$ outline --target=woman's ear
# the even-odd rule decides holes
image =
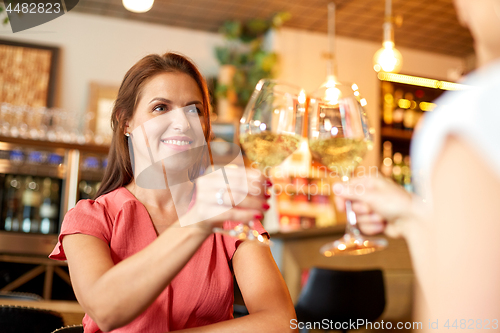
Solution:
[[[129,122],[127,121],[124,126],[124,135],[129,136],[130,132],[129,127]]]

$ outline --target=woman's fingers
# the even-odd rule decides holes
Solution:
[[[219,226],[223,221],[230,220],[237,221],[245,223],[254,220],[263,218],[264,212],[270,207],[267,203],[266,188],[272,185],[262,174],[250,169],[245,170],[240,168],[224,168],[224,173],[218,172],[209,173],[197,180],[197,195],[195,207],[198,216],[202,216],[204,223],[214,226]]]

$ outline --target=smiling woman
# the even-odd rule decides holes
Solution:
[[[256,242],[242,242],[225,235],[213,233],[214,228],[231,228],[235,221],[246,223],[261,216],[268,207],[264,186],[266,179],[250,170],[232,176],[232,180],[249,189],[248,193],[231,193],[245,198],[234,207],[230,203],[229,193],[221,192],[220,183],[207,176],[196,180],[210,164],[208,147],[210,135],[209,102],[205,81],[192,62],[178,54],[168,53],[164,55],[151,55],[142,59],[127,72],[119,91],[112,115],[113,138],[108,159],[108,164],[100,190],[95,200],[81,200],[64,218],[58,243],[50,257],[57,260],[67,260],[74,290],[79,302],[86,312],[83,322],[86,332],[166,332],[175,331],[220,332],[291,332],[290,322],[296,316],[286,287],[268,248]],[[236,278],[249,312],[249,316],[233,319],[233,273]],[[149,166],[158,166],[148,176],[147,187],[140,179]],[[259,223],[253,226],[262,235],[269,236]],[[181,228],[180,217],[192,224]]]

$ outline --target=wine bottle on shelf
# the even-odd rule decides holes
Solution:
[[[410,130],[411,132],[414,128],[415,120],[415,116],[416,110],[415,112],[414,108],[410,107],[404,111],[403,120],[403,128],[406,130]]]
[[[393,157],[393,163],[394,165],[392,175],[393,179],[399,184],[402,185],[403,176],[402,171],[403,163],[402,165],[403,158],[401,153],[397,152],[396,152]]]
[[[392,143],[389,141],[385,141],[383,144],[382,163],[381,170],[382,174],[386,176],[387,177],[391,177],[392,175],[393,169],[392,171],[393,166],[392,153]]]
[[[403,181],[403,187],[409,192],[413,192],[413,187],[411,177],[411,165],[410,156],[406,156],[403,158],[403,162],[404,166],[402,167]]]
[[[40,216],[41,220],[40,225],[40,232],[43,234],[48,234],[56,232],[58,209],[58,197],[59,185],[57,182],[53,182],[51,178],[48,177],[43,180],[42,203],[40,207]]]
[[[40,222],[38,218],[38,211],[40,204],[40,200],[39,185],[36,180],[29,175],[26,180],[26,184],[24,192],[22,196],[23,210],[22,231],[27,233],[34,232],[38,232]]]
[[[18,191],[21,186],[21,182],[18,176],[14,175],[7,175],[5,185],[6,191],[6,214],[4,224],[4,231],[19,231],[19,225],[18,212],[19,208]]]
[[[393,124],[393,128],[399,129],[403,129],[404,111],[403,109],[398,107],[394,109],[392,118]]]

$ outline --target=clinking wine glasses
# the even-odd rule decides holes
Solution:
[[[327,167],[330,171],[335,172],[341,177],[342,181],[347,182],[368,150],[372,150],[372,135],[369,128],[367,118],[362,106],[367,102],[359,96],[358,86],[354,85],[346,85],[340,83],[331,75],[326,83],[310,95],[309,111],[308,141],[313,160],[317,161]],[[387,247],[387,242],[384,238],[366,237],[361,234],[357,226],[356,216],[352,209],[350,201],[346,201],[346,214],[347,220],[345,233],[342,238],[321,247],[320,252],[327,257],[346,254],[353,255],[367,254]]]

